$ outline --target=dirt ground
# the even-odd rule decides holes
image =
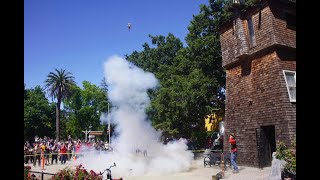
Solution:
[[[125,180],[151,180],[149,179],[156,180],[213,180],[212,176],[217,174],[222,169],[217,165],[204,167],[203,163],[203,159],[200,158],[193,161],[192,167],[189,171],[172,174],[167,174],[155,176],[139,176],[121,177]],[[272,167],[267,167],[262,169],[256,168],[251,167],[239,166],[239,173],[233,174],[231,169],[227,166],[223,179],[234,180],[267,180]],[[34,168],[33,164],[24,164],[31,166],[31,171],[36,171],[48,173],[55,173],[60,170],[67,167],[74,168],[78,165],[75,161],[71,160],[62,165],[61,163],[50,165],[46,165],[43,170],[42,167],[37,165]],[[52,175],[44,175],[44,179],[50,179]],[[41,174],[35,173],[34,174],[41,179]],[[119,177],[113,177],[116,178],[121,178]]]

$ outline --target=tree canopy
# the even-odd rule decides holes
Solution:
[[[24,136],[25,140],[30,140],[36,136],[49,136],[49,137],[54,135],[55,121],[55,103],[49,103],[49,102],[45,95],[45,91],[38,85],[33,89],[25,89],[24,92]]]
[[[68,120],[66,126],[66,132],[74,137],[79,137],[77,138],[83,137],[82,131],[88,130],[90,125],[92,126],[92,130],[99,131],[105,131],[105,125],[100,122],[100,117],[102,113],[106,113],[108,106],[107,95],[102,87],[98,87],[97,85],[92,84],[88,81],[82,81],[83,89],[77,86],[72,87],[74,93],[69,99],[64,101],[65,108],[67,112],[68,116]]]

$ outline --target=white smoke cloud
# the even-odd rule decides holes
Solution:
[[[118,56],[111,56],[104,64],[104,73],[108,87],[108,94],[114,108],[110,109],[109,117],[111,121],[116,124],[115,132],[119,136],[111,138],[111,144],[114,150],[113,152],[91,152],[80,158],[77,162],[83,164],[85,168],[100,172],[114,163],[118,166],[112,169],[112,173],[114,177],[137,175],[148,175],[180,172],[188,170],[191,166],[193,158],[193,153],[187,150],[186,140],[182,139],[164,145],[159,141],[161,133],[155,130],[152,126],[145,113],[146,108],[150,105],[150,100],[147,94],[147,90],[158,87],[158,81],[152,73],[146,72],[122,58]],[[101,121],[106,121],[107,114],[101,117]],[[140,149],[141,153],[137,154],[135,150]],[[147,154],[146,156],[142,155],[144,150]]]

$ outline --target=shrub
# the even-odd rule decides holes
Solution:
[[[33,174],[30,175],[29,172],[31,168],[31,166],[24,166],[24,179],[27,180],[39,180],[39,178],[38,178]]]
[[[89,174],[88,172],[80,163],[79,167],[78,165],[75,170],[71,170],[70,168],[65,168],[61,170],[53,176],[52,175],[52,180],[62,180],[60,179],[67,180],[102,180],[102,176],[96,173],[92,170],[90,170]]]
[[[287,147],[284,142],[280,142],[277,144],[279,144],[276,151],[276,158],[278,159],[283,160],[287,163],[284,166],[284,168],[281,172],[288,173],[295,175],[296,173],[296,143],[297,142],[293,141],[290,148]]]
[[[29,166],[24,166],[24,178],[25,180],[29,179],[29,170],[32,168]]]

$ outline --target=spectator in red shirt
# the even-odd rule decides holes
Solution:
[[[64,142],[63,141],[62,146],[60,149],[61,163],[61,164],[65,164],[66,162],[67,156],[66,152],[67,154],[67,148]]]
[[[231,146],[231,164],[233,167],[234,168],[233,173],[238,173],[239,171],[236,161],[237,156],[237,152],[236,141],[234,134],[231,134],[229,138],[229,142]]]

